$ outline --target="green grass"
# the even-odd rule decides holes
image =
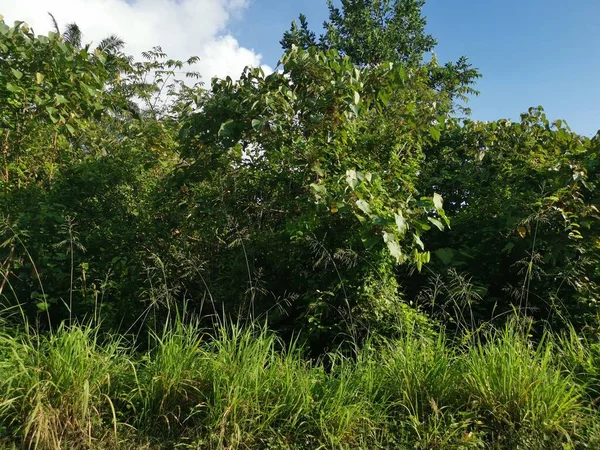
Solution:
[[[554,356],[562,350],[546,335],[538,346],[532,346],[527,340],[524,332],[514,325],[509,325],[504,329],[486,336],[487,343],[478,342],[469,349],[464,357],[463,381],[470,408],[476,411],[483,428],[489,436],[489,440],[498,448],[562,448],[578,438],[576,431],[587,418],[583,400],[583,389],[570,374],[560,370],[555,363]]]
[[[5,433],[28,447],[51,449],[73,446],[73,442],[82,447],[90,448],[95,439],[106,441],[117,436],[117,418],[113,400],[115,393],[113,378],[126,369],[127,355],[122,349],[118,339],[111,338],[100,343],[97,329],[76,327],[68,329],[62,326],[55,333],[44,335],[25,333],[14,336],[4,334],[0,336],[0,345],[3,349],[3,358],[0,364],[0,419]]]
[[[318,361],[307,361],[298,346],[285,344],[263,327],[223,326],[209,332],[194,322],[174,322],[149,338],[147,351],[135,351],[122,337],[101,334],[95,327],[64,326],[47,335],[26,331],[0,334],[0,443],[6,448],[71,449],[166,449],[177,448],[200,449],[379,449],[400,448],[440,449],[455,448],[539,449],[596,448],[599,424],[595,403],[598,381],[595,347],[572,334],[555,337],[547,333],[537,345],[528,340],[527,331],[513,323],[500,330],[484,333],[465,349],[451,344],[442,337],[432,338],[409,332],[392,340],[370,341],[354,355],[331,354]]]

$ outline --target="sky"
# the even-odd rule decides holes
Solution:
[[[488,0],[427,0],[424,10],[427,21],[427,31],[439,40],[435,52],[440,62],[455,60],[464,54],[483,76],[476,88],[482,93],[471,100],[472,118],[477,120],[516,119],[531,106],[543,105],[550,119],[564,119],[578,133],[593,136],[600,127],[600,0],[506,0],[499,2]],[[213,76],[238,76],[246,65],[261,66],[267,71],[274,70],[281,55],[279,41],[283,33],[301,12],[307,16],[312,29],[320,33],[322,23],[327,17],[327,0],[153,0],[0,0],[0,14],[5,15],[5,21],[24,20],[38,33],[44,34],[52,28],[47,12],[52,12],[60,25],[76,21],[84,32],[84,41],[98,41],[109,34],[115,33],[125,40],[127,52],[136,55],[158,44],[172,57],[183,59],[195,54],[202,59],[196,68],[207,82]]]

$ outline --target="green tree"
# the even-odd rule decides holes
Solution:
[[[517,122],[503,120],[487,123],[468,121],[464,123],[449,122],[443,132],[440,140],[425,150],[426,158],[420,182],[423,190],[432,186],[445,197],[447,212],[452,221],[452,231],[428,235],[427,243],[435,255],[431,269],[435,269],[435,277],[450,270],[466,275],[479,290],[480,294],[472,303],[460,306],[471,310],[478,320],[488,320],[516,308],[522,312],[558,327],[570,322],[581,324],[596,322],[600,297],[598,270],[600,217],[597,207],[598,151],[597,139],[591,140],[572,132],[562,121],[550,122],[540,108],[533,108]],[[447,311],[456,316],[455,305],[448,305],[451,296],[445,294],[436,299],[438,312]],[[413,278],[403,280],[407,287],[417,280]]]
[[[53,15],[49,12],[54,28],[54,32],[62,37],[63,41],[68,43],[75,48],[82,48],[83,33],[80,28],[76,23],[70,23],[65,26],[65,31],[61,33],[58,23]],[[102,39],[95,49],[101,52],[112,55],[118,54],[123,49],[125,42],[115,34],[113,34]],[[84,47],[88,50],[92,44],[88,44]]]
[[[426,56],[432,53],[437,43],[434,37],[425,32],[426,19],[421,13],[425,0],[342,0],[341,9],[335,6],[332,0],[328,0],[329,10],[329,20],[323,24],[325,31],[317,43],[315,33],[310,31],[305,15],[300,15],[300,26],[293,21],[290,31],[285,32],[280,43],[285,50],[294,45],[304,48],[316,46],[323,50],[336,49],[342,55],[348,56],[355,64],[371,66],[386,62],[398,62],[409,67],[423,66],[428,67],[431,87],[446,94],[446,100],[439,107],[468,113],[468,109],[463,106],[469,95],[476,95],[477,91],[473,89],[473,84],[480,75],[478,71],[471,66],[466,57],[462,57],[456,62],[439,66],[435,58],[426,62]]]
[[[6,101],[0,106],[0,130],[1,134],[0,221],[0,296],[7,296],[11,302],[20,302],[33,319],[39,312],[57,325],[64,317],[89,317],[102,305],[104,320],[109,324],[135,316],[144,308],[138,300],[146,282],[145,267],[153,250],[155,217],[148,207],[157,184],[177,163],[178,116],[189,107],[194,89],[183,84],[174,71],[184,70],[185,63],[167,59],[162,52],[149,52],[143,62],[131,61],[119,52],[110,54],[98,48],[74,46],[61,35],[36,36],[22,21],[10,27],[0,20],[0,93]]]
[[[422,15],[423,0],[343,0],[341,10],[328,0],[329,10],[329,21],[324,24],[326,31],[321,40],[324,46],[340,50],[343,54],[348,55],[356,64],[374,65],[387,61],[400,61],[408,65],[417,65],[422,63],[424,55],[432,51],[437,43],[433,36],[425,33],[426,20]]]
[[[430,125],[437,114],[435,103],[440,94],[427,85],[427,70],[391,65],[358,67],[334,50],[325,52],[293,48],[282,58],[282,72],[266,76],[258,69],[247,70],[239,82],[216,80],[196,113],[191,115],[183,129],[185,165],[180,176],[180,193],[166,209],[182,208],[183,221],[173,216],[173,226],[180,226],[176,240],[190,243],[190,254],[204,255],[202,279],[215,302],[227,301],[224,307],[217,305],[214,312],[239,310],[245,317],[269,316],[274,326],[297,330],[299,326],[311,330],[310,336],[322,347],[340,332],[363,332],[370,327],[389,330],[400,324],[404,305],[399,301],[394,269],[399,262],[420,267],[430,259],[419,237],[432,226],[444,228],[445,217],[440,196],[419,198],[415,189],[423,145],[437,129]]]

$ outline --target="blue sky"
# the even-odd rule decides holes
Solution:
[[[427,30],[437,38],[439,43],[436,52],[440,61],[454,60],[463,55],[468,56],[473,65],[484,74],[477,87],[482,93],[471,101],[472,117],[479,120],[492,120],[500,118],[519,119],[519,114],[531,106],[543,105],[550,119],[565,119],[575,132],[592,136],[600,127],[600,0],[505,0],[501,2],[486,0],[428,0],[424,12],[428,21]],[[327,14],[326,0],[307,0],[300,2],[289,0],[252,0],[246,10],[229,24],[229,31],[244,46],[262,54],[264,63],[274,67],[280,55],[279,40],[291,21],[301,12],[305,13],[312,28],[320,31]]]

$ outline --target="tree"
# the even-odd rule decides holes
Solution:
[[[291,25],[291,29],[285,33],[280,43],[284,50],[289,50],[294,46],[306,49],[317,45],[316,34],[309,29],[308,23],[305,14],[299,14],[300,27],[294,20]]]
[[[54,28],[55,33],[61,36],[64,42],[68,43],[72,46],[79,49],[82,48],[83,33],[80,28],[76,23],[70,23],[66,25],[65,31],[61,33],[60,28],[53,14],[47,13],[50,15]],[[95,49],[108,55],[116,55],[123,49],[125,42],[115,34],[112,34],[107,37],[102,39]],[[89,51],[91,44],[88,44],[84,47]]]
[[[322,50],[335,49],[342,55],[348,56],[356,64],[362,66],[373,66],[386,62],[396,62],[411,67],[426,66],[430,73],[430,85],[441,93],[445,93],[447,98],[443,103],[447,110],[456,110],[468,113],[468,109],[456,101],[464,102],[468,101],[468,96],[478,94],[472,86],[480,73],[470,65],[466,57],[462,57],[455,63],[448,63],[440,67],[435,58],[428,62],[424,58],[433,51],[437,42],[431,35],[425,32],[426,18],[421,14],[425,0],[342,0],[340,9],[334,6],[332,0],[328,0],[329,10],[329,20],[323,24],[325,31],[317,43],[314,32],[310,31],[305,16],[300,15],[300,26],[293,22],[290,30],[286,32],[280,42],[285,51],[295,45],[305,49],[315,45]]]
[[[572,132],[562,121],[550,122],[540,108],[532,108],[517,122],[503,120],[487,123],[468,121],[461,123],[456,121],[448,122],[439,141],[425,149],[426,157],[420,182],[421,189],[428,189],[432,186],[445,197],[447,212],[452,222],[452,229],[444,233],[428,234],[426,242],[435,256],[429,268],[434,278],[452,271],[464,274],[481,292],[476,301],[463,305],[477,321],[485,321],[515,309],[546,323],[550,322],[557,328],[568,323],[582,325],[596,323],[600,299],[599,256],[600,214],[597,207],[598,143]],[[435,301],[437,314],[446,311],[454,321],[459,314],[448,302],[449,296],[440,295]],[[412,297],[427,286],[419,277],[406,277],[403,282]]]
[[[400,65],[358,66],[335,51],[291,49],[282,59],[282,72],[266,76],[258,69],[248,69],[239,82],[215,79],[211,90],[185,124],[183,150],[185,164],[179,176],[180,193],[166,208],[165,212],[179,208],[183,216],[170,216],[178,228],[177,241],[188,243],[190,255],[207,255],[199,266],[207,293],[217,303],[211,313],[239,311],[243,317],[268,317],[275,328],[298,331],[300,326],[320,349],[340,333],[363,333],[368,329],[391,330],[403,323],[403,304],[398,298],[394,269],[399,262],[419,268],[430,259],[419,237],[433,226],[444,229],[445,217],[440,196],[420,197],[414,188],[422,155],[421,146],[431,138],[439,93],[427,86],[427,70],[405,68]]]
[[[426,21],[421,12],[425,0],[342,0],[342,10],[333,6],[333,1],[329,0],[329,21],[324,24],[326,32],[322,38],[322,44],[328,48],[335,48],[347,55],[357,64],[374,65],[388,61],[399,61],[409,65],[417,65],[421,63],[425,54],[432,51],[437,42],[431,35],[425,33]]]
[[[0,20],[0,94],[4,100],[0,108],[0,296],[10,302],[19,303],[32,320],[41,315],[44,323],[59,324],[63,318],[92,317],[102,304],[102,316],[109,326],[139,314],[143,308],[137,300],[143,293],[147,277],[144,270],[152,252],[157,219],[150,208],[157,183],[177,164],[178,117],[192,104],[193,87],[183,86],[175,71],[184,67],[186,63],[167,59],[163,53],[151,52],[144,62],[132,62],[120,53],[108,54],[101,50],[74,46],[60,34],[37,35],[22,21],[10,27]]]

